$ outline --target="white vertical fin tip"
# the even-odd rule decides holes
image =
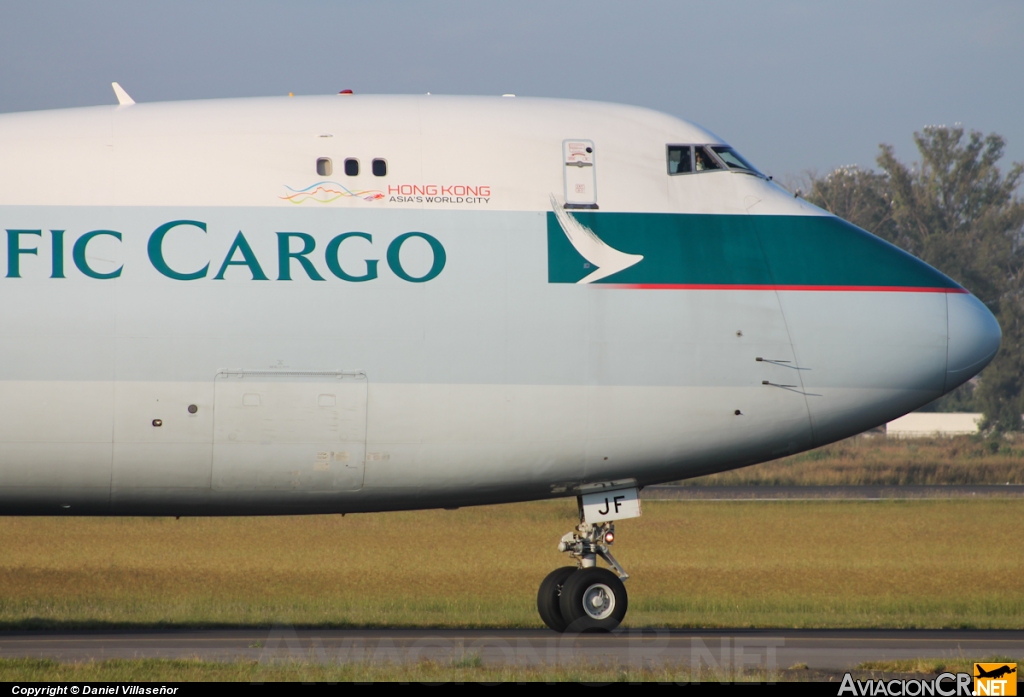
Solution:
[[[136,103],[119,84],[118,82],[112,82],[112,87],[118,100],[119,105],[122,106],[134,105]]]

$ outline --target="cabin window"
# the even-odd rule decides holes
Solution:
[[[671,175],[689,173],[693,171],[692,164],[692,146],[668,145],[668,173]]]
[[[344,161],[344,171],[347,176],[358,176],[359,172],[359,159],[349,158]]]
[[[316,161],[316,171],[319,176],[330,176],[333,171],[333,166],[330,158],[318,158]]]
[[[757,175],[763,176],[760,172],[733,149],[727,146],[712,146],[712,149],[726,165],[729,169],[734,170],[741,171]]]
[[[387,175],[387,164],[386,160],[377,158],[372,161],[372,171],[373,175],[378,177],[382,177]]]

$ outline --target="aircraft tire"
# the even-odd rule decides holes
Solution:
[[[565,631],[572,632],[610,632],[617,628],[624,617],[628,607],[628,598],[625,587],[620,579],[612,572],[604,568],[593,567],[582,569],[570,576],[563,586],[560,598],[560,608],[562,617],[567,624]]]
[[[540,585],[537,598],[537,607],[541,618],[548,627],[557,632],[564,632],[568,623],[563,619],[560,607],[560,594],[567,579],[578,570],[576,566],[567,566],[556,569],[547,575]]]

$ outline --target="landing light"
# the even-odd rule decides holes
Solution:
[[[610,544],[614,542],[614,533],[610,531],[604,535],[605,543]]]

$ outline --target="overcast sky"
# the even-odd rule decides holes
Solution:
[[[782,176],[852,164],[873,167],[879,142],[892,143],[903,160],[916,159],[911,134],[925,125],[962,123],[968,128],[1002,134],[1008,143],[1005,165],[1024,159],[1024,8],[1022,0],[901,2],[865,0],[850,2],[738,0],[718,1],[493,0],[410,2],[321,0],[306,4],[265,0],[145,2],[137,0],[5,1],[0,18],[0,112],[114,103],[109,83],[118,80],[137,102],[242,96],[330,93],[349,87],[359,93],[515,94],[607,100],[650,107],[700,123],[719,134],[767,172]]]

